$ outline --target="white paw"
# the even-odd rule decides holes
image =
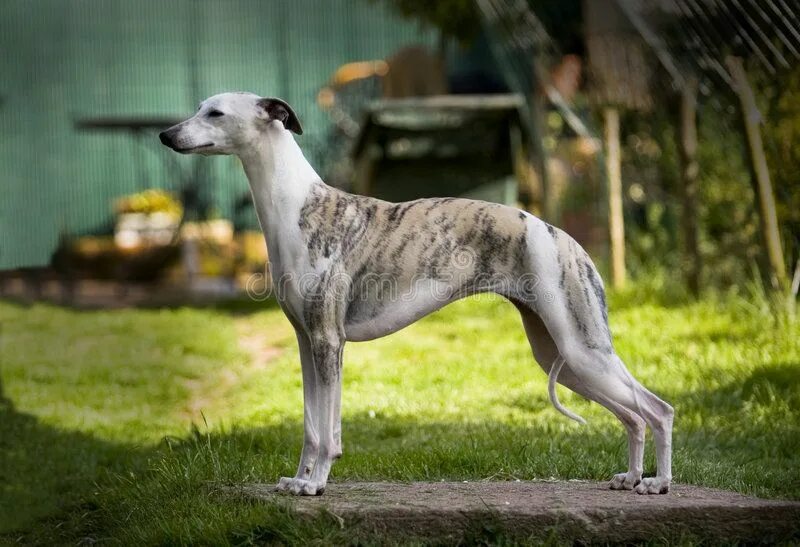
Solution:
[[[641,477],[631,473],[620,473],[614,475],[611,480],[609,486],[613,490],[631,490],[639,484],[641,480]]]
[[[294,479],[289,477],[281,477],[278,483],[275,488],[275,491],[279,491],[283,492],[288,490],[291,484]]]
[[[671,480],[663,477],[653,477],[651,478],[644,478],[635,489],[636,493],[641,494],[666,494],[669,490]]]
[[[323,494],[326,485],[323,483],[297,478],[282,477],[276,486],[275,490],[278,491],[287,492],[296,495],[315,496]]]

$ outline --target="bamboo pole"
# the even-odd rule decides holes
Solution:
[[[750,156],[758,190],[761,220],[768,257],[772,271],[771,276],[774,285],[781,290],[787,290],[789,286],[780,238],[774,197],[760,129],[761,117],[758,110],[753,90],[749,82],[741,57],[729,56],[725,59],[734,84],[735,90],[741,102],[742,113],[748,141]]]
[[[680,159],[682,210],[682,228],[684,239],[684,258],[686,283],[691,293],[695,296],[699,294],[701,263],[701,259],[698,246],[698,206],[697,201],[699,168],[696,156],[698,144],[697,135],[697,99],[698,81],[696,77],[690,76],[685,82],[681,91],[680,106],[680,115],[678,135],[678,147]]]
[[[605,160],[608,185],[609,211],[609,224],[612,286],[616,289],[624,287],[626,281],[624,226],[621,174],[621,153],[620,148],[619,111],[613,107],[606,107],[604,111],[606,155]]]

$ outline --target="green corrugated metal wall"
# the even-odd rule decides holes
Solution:
[[[0,27],[0,269],[47,264],[61,233],[72,235],[109,229],[111,220],[110,205],[114,197],[149,187],[179,188],[180,172],[191,174],[195,159],[168,154],[149,133],[140,143],[127,134],[76,131],[75,119],[108,116],[184,115],[193,112],[199,100],[222,90],[246,90],[285,98],[295,106],[307,133],[298,139],[312,157],[319,157],[328,120],[316,105],[316,93],[339,65],[351,61],[382,58],[406,43],[432,43],[435,37],[366,0],[3,0]],[[215,206],[224,216],[230,214],[232,202],[246,191],[246,182],[235,160],[228,158],[201,159]]]

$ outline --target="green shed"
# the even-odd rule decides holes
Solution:
[[[61,236],[111,231],[113,198],[153,186],[178,191],[183,181],[200,178],[209,201],[219,216],[231,217],[236,201],[248,191],[236,159],[180,157],[161,147],[154,133],[129,130],[101,131],[78,128],[82,120],[108,118],[173,118],[190,114],[202,98],[224,90],[246,90],[284,98],[294,105],[307,132],[298,141],[317,165],[324,155],[328,121],[316,103],[316,94],[339,65],[350,61],[380,59],[409,43],[433,44],[436,36],[396,17],[381,5],[363,0],[85,0],[3,0],[3,16],[0,20],[0,118],[0,269],[46,265]]]

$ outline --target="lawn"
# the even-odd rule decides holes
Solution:
[[[28,307],[0,302],[0,541],[39,542],[204,543],[319,540],[320,544],[347,538],[332,519],[322,517],[301,527],[284,503],[266,504],[221,494],[216,486],[258,481],[271,483],[294,471],[302,437],[302,399],[299,365],[293,332],[275,304],[153,310],[77,311],[46,305]],[[343,405],[344,455],[334,467],[331,480],[607,479],[626,465],[626,444],[622,427],[605,410],[560,388],[561,402],[589,420],[584,427],[558,414],[547,401],[545,376],[533,360],[514,307],[498,299],[484,296],[461,301],[386,339],[346,346]],[[676,407],[674,468],[676,481],[730,489],[759,496],[800,499],[800,326],[779,320],[738,296],[710,298],[699,303],[661,302],[631,294],[612,296],[610,316],[616,347],[635,377]],[[648,442],[645,473],[654,471],[652,444]]]

